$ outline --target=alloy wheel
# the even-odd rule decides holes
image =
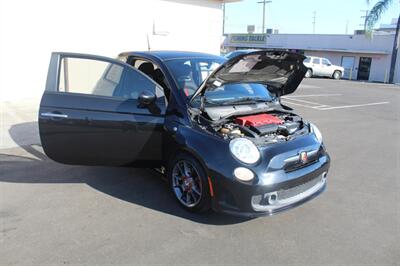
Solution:
[[[172,172],[172,184],[174,193],[178,200],[185,206],[191,208],[196,206],[200,202],[202,195],[203,188],[202,187],[201,178],[198,171],[194,165],[190,162],[186,160],[179,160],[174,166]]]

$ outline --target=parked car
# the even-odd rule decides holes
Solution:
[[[335,79],[339,79],[343,76],[344,70],[344,68],[340,66],[334,65],[327,59],[325,58],[315,57],[309,56],[304,60],[304,64],[308,69],[305,75],[305,77],[309,78],[313,76],[331,77],[331,78]]]
[[[294,92],[302,80],[307,69],[303,65],[304,56],[284,51],[260,51],[247,54],[226,62],[222,57],[201,53],[160,51],[122,53],[115,59],[92,55],[69,53],[52,53],[46,87],[40,103],[39,124],[41,142],[46,155],[59,163],[85,165],[104,165],[158,168],[167,177],[171,191],[181,206],[190,211],[205,211],[210,209],[231,214],[250,216],[268,215],[297,206],[315,197],[325,189],[330,159],[323,142],[321,133],[315,125],[305,120],[280,102],[280,97]]]

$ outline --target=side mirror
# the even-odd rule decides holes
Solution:
[[[152,104],[155,103],[156,99],[156,95],[152,92],[148,90],[146,90],[141,92],[138,99],[140,104],[144,106],[147,106]]]

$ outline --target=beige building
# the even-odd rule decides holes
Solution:
[[[362,34],[346,35],[320,34],[269,34],[265,35],[261,34],[232,34],[227,36],[224,42],[225,49],[229,51],[240,49],[274,48],[281,49],[288,49],[303,53],[310,56],[324,57],[329,59],[333,64],[340,65],[345,68],[344,78],[355,80],[367,80],[373,82],[388,82],[392,48],[394,39],[394,32],[376,32],[371,39]],[[400,53],[398,53],[394,82],[400,84]]]

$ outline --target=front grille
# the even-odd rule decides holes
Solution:
[[[303,184],[285,190],[281,190],[277,191],[277,198],[278,200],[282,200],[290,198],[302,193],[315,186],[316,185],[322,180],[322,176],[320,176]]]

